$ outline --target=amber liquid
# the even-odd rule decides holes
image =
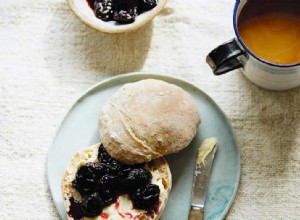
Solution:
[[[264,60],[277,64],[291,64],[300,63],[300,0],[248,0],[248,1],[242,10],[238,20],[238,29],[241,37],[246,46],[257,56]]]

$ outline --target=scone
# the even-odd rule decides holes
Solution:
[[[86,219],[105,220],[155,220],[159,219],[165,207],[171,188],[171,175],[169,167],[167,163],[163,158],[159,158],[147,163],[131,165],[126,165],[121,163],[110,157],[102,144],[97,144],[75,154],[66,168],[62,182],[62,188],[64,203],[67,213],[68,219],[73,220]]]
[[[197,105],[190,94],[177,86],[160,80],[151,79],[147,79],[132,83],[127,83],[108,99],[101,108],[99,116],[99,128],[100,138],[110,155],[114,158],[124,163],[129,164],[140,163],[149,161],[167,154],[175,153],[188,146],[196,134],[200,121],[200,117]]]

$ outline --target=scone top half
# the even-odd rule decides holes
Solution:
[[[106,103],[102,106],[99,117],[99,128],[101,140],[109,154],[114,158],[126,164],[131,164],[147,162],[164,155],[177,152],[188,146],[196,134],[200,121],[200,117],[197,106],[191,95],[179,87],[175,85],[159,80],[151,79],[148,79],[126,84],[110,97]]]

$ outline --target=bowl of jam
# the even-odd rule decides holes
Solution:
[[[127,32],[135,30],[140,27],[152,20],[164,7],[167,1],[168,0],[67,0],[69,5],[71,9],[78,18],[84,23],[92,28],[102,32],[111,33],[120,33]]]

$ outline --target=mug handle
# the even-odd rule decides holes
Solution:
[[[235,69],[240,68],[244,66],[244,61],[248,59],[247,53],[243,50],[240,47],[237,43],[235,39],[233,39],[221,45],[216,48],[210,52],[206,58],[206,61],[212,69],[215,76],[216,75],[220,75],[226,73]],[[242,56],[245,58],[240,58]]]

